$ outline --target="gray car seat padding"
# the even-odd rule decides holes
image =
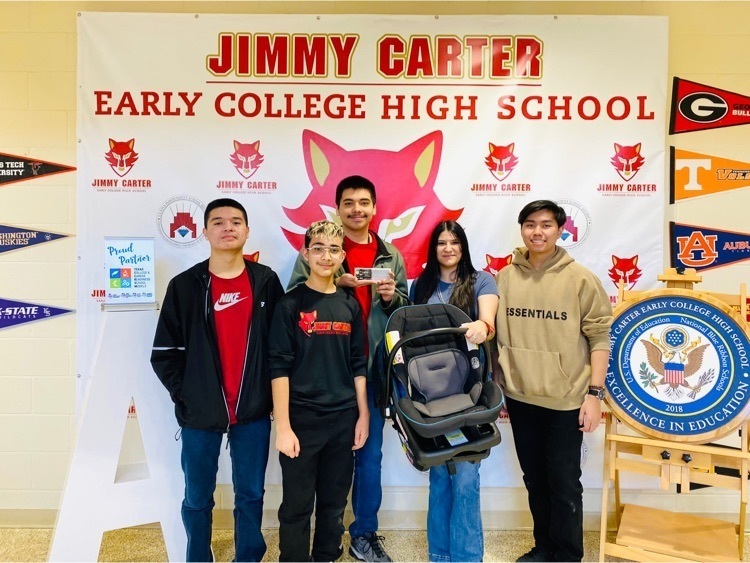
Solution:
[[[409,393],[412,398],[414,407],[421,413],[431,417],[445,416],[474,406],[481,393],[481,383],[474,384],[467,394],[464,390],[469,372],[469,362],[465,355],[455,349],[447,349],[433,352],[412,358],[408,361]],[[412,387],[424,398],[424,403],[415,396]]]

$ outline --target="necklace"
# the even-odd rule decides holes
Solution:
[[[440,280],[438,281],[437,292],[439,300],[442,304],[446,304],[446,301],[440,288]]]
[[[445,301],[442,293],[439,286],[438,286],[437,290],[439,301],[443,304],[445,304]]]

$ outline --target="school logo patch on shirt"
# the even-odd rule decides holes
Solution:
[[[310,312],[300,312],[300,319],[298,325],[308,337],[314,334],[319,334],[347,335],[351,333],[351,324],[347,322],[327,321],[317,321],[317,310]]]
[[[300,320],[298,324],[305,334],[310,335],[313,333],[313,327],[315,323],[315,319],[317,318],[317,310],[310,312],[300,312]]]

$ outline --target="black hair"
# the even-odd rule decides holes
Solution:
[[[242,204],[235,200],[230,198],[220,198],[212,201],[206,206],[204,214],[204,227],[207,227],[210,212],[217,208],[224,207],[231,207],[240,210],[247,226],[248,223],[247,212]]]
[[[529,203],[520,211],[518,218],[518,224],[522,225],[530,215],[539,211],[546,210],[552,212],[554,218],[559,228],[565,225],[567,217],[565,210],[553,201],[549,200],[537,200]]]
[[[474,291],[477,272],[471,261],[468,240],[462,226],[454,221],[442,221],[436,225],[430,237],[426,266],[424,270],[415,281],[414,304],[425,304],[437,289],[441,273],[437,255],[437,246],[440,235],[446,231],[452,234],[460,242],[462,256],[457,266],[455,284],[449,300],[449,303],[463,310],[473,319],[477,319]]]
[[[353,175],[345,178],[340,181],[336,188],[335,201],[336,207],[339,206],[344,190],[351,189],[366,189],[370,194],[373,204],[376,204],[376,193],[374,184],[365,177],[357,175]]]

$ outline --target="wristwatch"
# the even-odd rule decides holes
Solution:
[[[603,400],[605,397],[605,392],[603,387],[595,386],[589,386],[588,390],[588,394],[596,397],[600,400]]]

